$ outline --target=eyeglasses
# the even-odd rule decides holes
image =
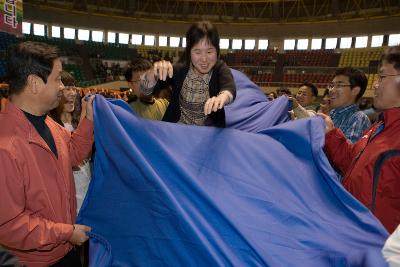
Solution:
[[[335,83],[330,83],[326,86],[328,87],[326,88],[330,90],[334,88],[339,89],[349,86],[353,86],[351,84]]]
[[[400,74],[394,74],[390,75],[388,74],[386,75],[382,74],[378,74],[378,81],[380,82],[384,79],[388,77],[400,76]]]

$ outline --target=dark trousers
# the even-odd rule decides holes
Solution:
[[[82,267],[80,256],[76,248],[72,248],[65,256],[56,263],[50,266],[55,267]]]

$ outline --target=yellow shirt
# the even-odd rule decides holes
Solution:
[[[140,101],[131,102],[130,105],[137,115],[138,115],[143,118],[153,120],[162,120],[162,119],[167,108],[170,102],[166,99],[160,98],[159,99],[155,98],[154,100],[155,100],[154,104],[147,104],[143,103]]]

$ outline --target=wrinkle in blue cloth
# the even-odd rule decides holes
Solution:
[[[287,97],[280,97],[273,101],[268,100],[268,99],[260,88],[249,79],[246,75],[239,71],[231,69],[237,89],[236,99],[233,103],[225,107],[226,123],[227,127],[241,130],[249,132],[260,132],[270,127],[289,121],[290,119],[288,115],[289,108],[288,99]]]
[[[388,234],[374,216],[336,181],[335,174],[323,153],[324,133],[323,121],[319,118],[299,120],[271,127],[248,127],[254,133],[241,130],[191,126],[146,120],[136,117],[122,101],[109,101],[97,96],[94,103],[96,156],[94,166],[94,176],[79,216],[78,222],[92,227],[91,246],[91,266],[311,266],[386,266],[380,251]]]

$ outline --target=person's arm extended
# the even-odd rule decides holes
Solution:
[[[73,167],[77,166],[83,162],[89,155],[91,151],[94,139],[93,130],[93,103],[95,96],[93,95],[86,100],[82,101],[82,109],[81,120],[76,130],[71,135],[69,141],[69,152],[71,160],[71,163]]]
[[[173,67],[171,63],[171,62],[163,60],[157,62],[155,62],[152,69],[150,69],[143,74],[140,78],[140,84],[139,88],[140,92],[144,95],[151,95],[153,92],[158,80],[165,81],[169,78],[173,78]]]
[[[231,98],[229,103],[231,103],[235,100],[236,96],[236,86],[232,73],[230,69],[226,64],[227,63],[222,63],[222,64],[219,71],[219,80],[220,92],[226,91],[230,93]]]

